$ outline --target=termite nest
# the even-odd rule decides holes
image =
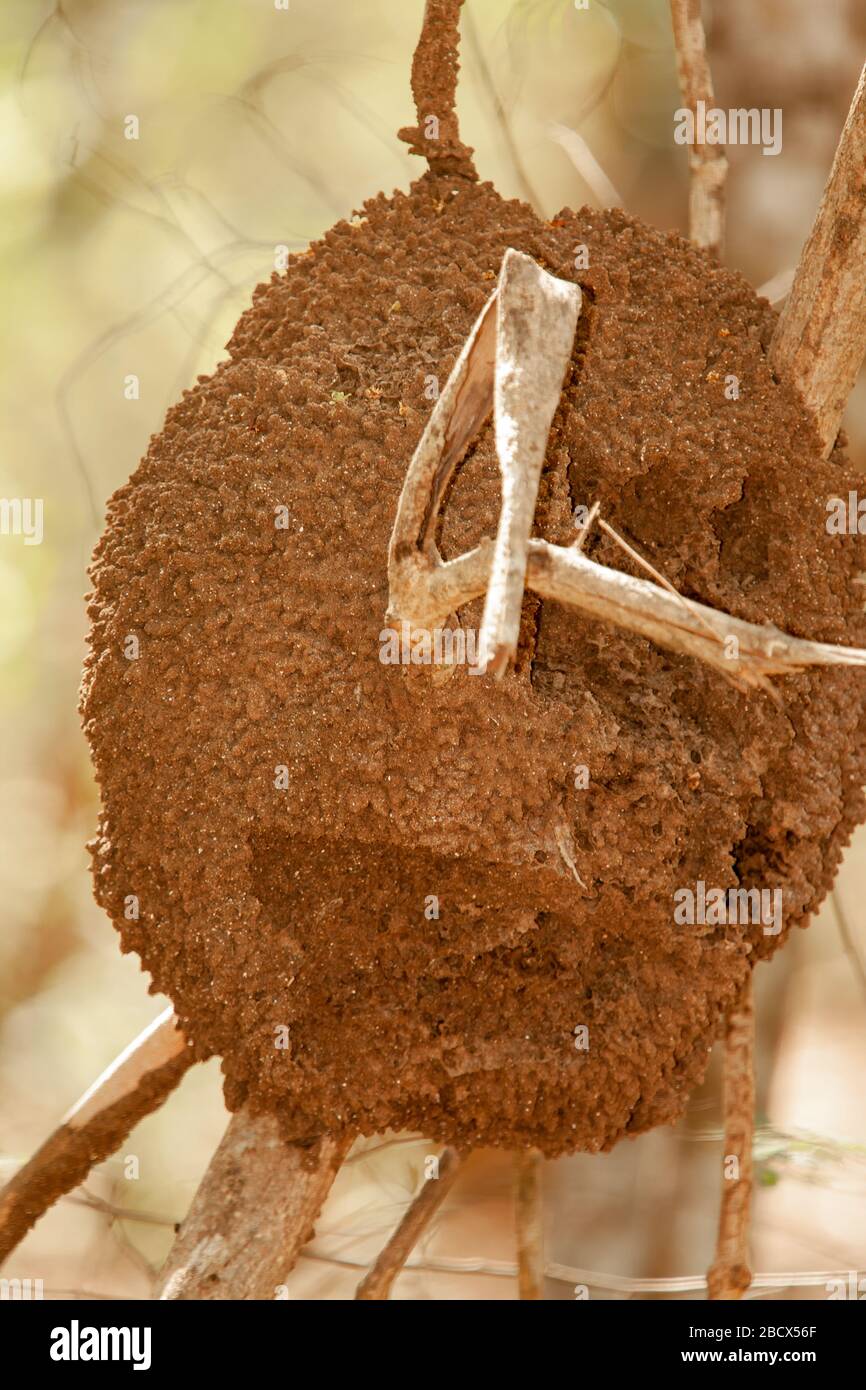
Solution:
[[[445,684],[381,660],[389,537],[407,464],[431,409],[430,380],[444,383],[511,246],[583,290],[583,309],[542,475],[534,534],[561,545],[575,539],[574,511],[600,502],[604,515],[685,596],[806,638],[864,645],[866,631],[856,577],[866,567],[859,535],[827,536],[826,500],[856,486],[840,447],[824,462],[810,415],[766,360],[776,315],[742,279],[675,235],[661,233],[618,211],[564,210],[548,222],[477,178],[450,116],[456,65],[440,68],[443,116],[428,170],[407,192],[376,196],[255,291],[218,368],[182,396],[130,481],[114,495],[92,567],[90,651],[81,703],[103,797],[99,831],[92,844],[96,895],[201,1054],[222,1056],[227,1104],[278,1114],[286,1136],[410,1129],[460,1145],[535,1146],[547,1154],[601,1149],[679,1116],[751,971],[817,910],[864,805],[864,683],[858,671],[824,670],[779,679],[774,696],[742,693],[701,663],[527,593],[516,665],[498,683],[459,665]],[[500,477],[489,425],[467,452],[446,497],[436,542],[444,558],[464,553],[497,526]],[[674,895],[697,885],[782,892],[781,931],[758,921],[677,923]],[[639,573],[605,533],[593,532],[585,553],[615,568]],[[479,629],[481,600],[459,611],[463,630]]]

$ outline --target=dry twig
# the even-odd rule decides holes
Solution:
[[[745,993],[739,1005],[727,1018],[724,1057],[725,1163],[736,1159],[736,1177],[725,1174],[722,1186],[722,1198],[715,1260],[707,1275],[708,1295],[709,1300],[735,1300],[741,1298],[751,1284],[751,1274],[748,1263],[748,1240],[753,1164],[752,1158],[755,1094],[754,1077],[754,1016],[751,977],[749,977]]]
[[[575,546],[564,548],[530,537],[543,453],[574,332],[577,297],[558,293],[556,280],[522,253],[509,249],[504,258],[498,285],[480,314],[430,416],[407,471],[389,547],[389,618],[431,630],[443,625],[457,609],[476,597],[487,595],[481,639],[481,656],[498,675],[516,648],[524,587],[644,636],[663,647],[703,660],[745,688],[763,687],[769,678],[816,665],[866,665],[866,651],[794,638],[769,625],[755,625],[665,591],[663,587],[595,563]],[[496,439],[503,475],[503,505],[496,539],[443,563],[434,542],[436,517],[453,470],[495,406]]]
[[[803,249],[795,278],[770,346],[770,359],[777,373],[796,387],[815,419],[825,458],[833,451],[843,412],[866,349],[866,70],[864,66],[838,146],[831,171],[810,236]]]
[[[623,207],[623,200],[601,165],[596,159],[584,137],[573,128],[554,122],[550,127],[551,138],[565,151],[574,167],[591,191],[601,208]]]
[[[125,1049],[75,1104],[58,1127],[0,1193],[0,1263],[4,1261],[27,1232],[53,1203],[79,1185],[94,1166],[113,1154],[140,1119],[157,1109],[179,1082],[194,1059],[193,1051],[177,1028],[172,1009],[168,1008]]]
[[[725,186],[728,163],[722,146],[695,139],[689,146],[690,191],[689,196],[689,227],[691,240],[720,260],[724,243]],[[680,88],[684,104],[692,113],[697,135],[697,105],[699,101],[709,110],[715,101],[712,79],[706,52],[706,43],[701,14],[701,0],[670,0]]]
[[[324,1136],[306,1147],[282,1140],[276,1119],[272,1115],[255,1116],[242,1109],[233,1118],[205,1174],[159,1278],[156,1296],[163,1300],[272,1300],[311,1234],[316,1219],[352,1139]]]
[[[405,1265],[412,1251],[455,1182],[466,1157],[453,1148],[446,1148],[440,1156],[437,1176],[427,1180],[409,1207],[392,1236],[363,1280],[357,1287],[356,1300],[388,1300],[395,1280]]]
[[[741,1005],[727,1017],[724,1058],[724,1083],[726,1126],[725,1156],[737,1159],[737,1177],[731,1178],[724,1172],[716,1260],[707,1277],[709,1299],[739,1298],[751,1283],[747,1254],[751,1190],[754,1095],[754,1024],[751,975]],[[690,238],[720,256],[724,239],[724,185],[728,164],[719,146],[690,146]],[[700,11],[700,0],[670,0],[682,94],[694,115],[699,98],[712,106],[713,90]],[[746,677],[761,684],[771,672],[766,666],[762,670],[760,663]],[[772,639],[763,646],[763,656],[771,657],[775,649]],[[689,605],[706,613],[700,605]]]
[[[515,1180],[515,1207],[519,1298],[523,1300],[542,1300],[544,1288],[544,1249],[542,1171],[543,1159],[537,1149],[516,1153],[514,1158]]]
[[[492,556],[480,641],[480,664],[499,677],[516,655],[527,567],[529,541],[548,436],[571,355],[581,302],[580,287],[547,274],[528,256],[509,250],[503,259],[498,289],[494,383],[494,420],[496,447],[502,476],[502,503]]]

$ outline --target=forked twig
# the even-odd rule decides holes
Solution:
[[[709,1300],[735,1300],[741,1298],[752,1282],[748,1261],[748,1237],[752,1186],[755,1089],[754,1080],[754,1015],[751,976],[737,1008],[727,1017],[724,1055],[725,1165],[715,1261],[707,1275],[708,1295]],[[735,1163],[734,1171],[729,1173],[726,1166]]]
[[[768,678],[817,665],[866,665],[866,651],[802,640],[769,625],[754,625],[588,559],[577,546],[561,547],[530,536],[540,473],[540,463],[573,338],[578,296],[559,293],[554,278],[521,253],[510,249],[504,258],[498,285],[482,310],[430,416],[407,471],[389,546],[389,620],[407,620],[414,628],[437,629],[468,601],[487,594],[480,645],[482,661],[499,676],[516,649],[524,587],[640,634],[659,645],[706,662],[746,689],[765,686]],[[453,470],[495,406],[496,440],[503,477],[503,504],[495,543],[489,539],[455,559],[443,563],[434,541],[436,518]]]
[[[691,240],[720,260],[724,243],[725,187],[728,165],[723,146],[693,139],[689,144],[690,189],[689,194],[689,227]],[[680,89],[684,104],[692,113],[696,137],[698,101],[703,102],[705,110],[713,107],[715,98],[711,74],[706,52],[706,41],[701,15],[701,0],[670,0]]]
[[[92,1168],[115,1152],[136,1124],[158,1108],[177,1085],[195,1058],[184,1036],[177,1028],[170,1006],[117,1057],[75,1104],[58,1127],[0,1192],[0,1265],[45,1211],[84,1180]]]
[[[199,1187],[160,1276],[155,1296],[163,1300],[273,1300],[313,1230],[313,1225],[351,1142],[351,1137],[321,1137],[308,1146],[288,1143],[280,1137],[277,1120],[272,1115],[254,1116],[242,1109],[233,1117]]]
[[[545,1269],[544,1252],[542,1175],[543,1158],[537,1149],[531,1149],[514,1154],[515,1191],[515,1214],[519,1296],[521,1300],[539,1300],[543,1298]]]
[[[468,1155],[463,1154],[452,1148],[445,1148],[439,1159],[437,1176],[428,1178],[404,1215],[395,1231],[356,1291],[356,1300],[388,1300],[395,1280],[405,1265],[415,1246],[452,1187]]]
[[[836,441],[844,408],[866,351],[866,69],[864,65],[812,230],[804,247],[794,281],[770,345],[770,359],[778,375],[796,387],[815,420],[826,459]]]

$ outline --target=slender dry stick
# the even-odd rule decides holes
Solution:
[[[695,139],[689,144],[690,189],[689,194],[689,227],[691,240],[721,260],[724,244],[725,187],[728,163],[722,146],[698,140],[698,102],[702,103],[705,112],[714,106],[714,91],[706,50],[706,41],[701,15],[701,0],[670,0],[680,89],[683,103],[692,113]]]
[[[707,1277],[709,1299],[739,1298],[751,1282],[747,1253],[751,1191],[754,1114],[754,1024],[751,975],[741,1003],[726,1019],[724,1062],[725,1150],[726,1162],[736,1160],[736,1177],[724,1170],[716,1260]],[[728,164],[720,146],[690,145],[690,238],[720,258],[724,240],[724,186]],[[681,92],[696,119],[696,101],[701,100],[711,108],[714,98],[701,15],[701,0],[670,0],[676,46]],[[757,671],[759,681],[769,673]]]
[[[724,1064],[724,1098],[725,1120],[724,1161],[721,1207],[715,1260],[707,1275],[708,1295],[709,1300],[735,1300],[741,1298],[752,1283],[748,1260],[748,1242],[753,1166],[752,1156],[755,1096],[754,1069],[754,1013],[751,979],[750,975],[742,1001],[726,1020]]]
[[[495,84],[470,6],[466,11],[464,21],[466,31],[481,77],[482,83],[487,93],[495,115],[497,133],[507,150],[522,190],[522,195],[536,212],[540,212],[542,201],[533,186],[528,174],[512,130],[508,114]]]
[[[461,142],[455,108],[458,70],[459,22],[462,0],[426,0],[421,34],[413,58],[411,83],[418,125],[398,131],[399,138],[410,145],[411,152],[427,158],[432,173],[477,180],[471,149]]]
[[[162,1300],[273,1300],[313,1230],[314,1224],[352,1139],[323,1136],[308,1146],[289,1143],[280,1137],[277,1120],[272,1115],[254,1116],[244,1109],[234,1115],[199,1187],[160,1276],[155,1296]]]
[[[480,661],[487,671],[500,677],[516,655],[527,570],[529,542],[548,437],[572,351],[581,302],[580,287],[547,274],[529,257],[508,249],[503,260],[499,282],[494,393],[494,422],[496,447],[502,478],[502,503],[492,557],[480,638]]]
[[[591,191],[601,208],[623,207],[623,199],[608,177],[605,171],[596,159],[584,137],[576,129],[554,122],[550,127],[551,138],[556,141],[568,156],[571,162]]]
[[[704,1275],[692,1275],[642,1279],[606,1273],[550,1262],[544,1270],[545,1278],[575,1286],[580,1285],[628,1295],[646,1293],[655,1295],[700,1292],[708,1287]],[[408,1260],[405,1268],[410,1271],[467,1276],[481,1276],[512,1280],[518,1277],[517,1262],[476,1258],[452,1258],[430,1255],[424,1258]],[[750,1296],[761,1296],[760,1290],[769,1293],[790,1288],[819,1288],[826,1293],[828,1281],[835,1280],[843,1290],[850,1286],[851,1271],[815,1270],[759,1274],[753,1276],[749,1292]],[[301,1254],[302,1259],[348,1270],[362,1270],[365,1266],[363,1261],[340,1253],[328,1253],[308,1246]]]
[[[36,1222],[55,1201],[79,1185],[94,1166],[113,1154],[140,1120],[158,1108],[179,1082],[196,1057],[177,1026],[170,1006],[116,1058],[65,1116],[60,1125],[0,1192],[0,1265]]]
[[[452,1187],[467,1157],[453,1148],[445,1148],[440,1156],[437,1176],[427,1180],[409,1207],[395,1231],[356,1291],[356,1300],[387,1300],[397,1277],[404,1267],[412,1251]]]
[[[866,66],[857,87],[810,236],[803,249],[795,278],[770,346],[770,360],[778,375],[795,386],[816,421],[825,459],[834,447],[844,409],[866,349]]]
[[[514,1162],[515,1192],[515,1213],[519,1296],[521,1300],[543,1300],[544,1282],[544,1228],[542,1174],[543,1161],[538,1149],[515,1153]]]

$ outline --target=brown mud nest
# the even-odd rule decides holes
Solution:
[[[406,467],[430,409],[430,378],[444,382],[511,246],[584,289],[583,312],[542,475],[534,534],[564,545],[574,539],[574,508],[595,502],[684,595],[807,638],[864,644],[858,538],[826,535],[826,499],[852,487],[839,449],[824,463],[811,421],[793,391],[774,379],[765,353],[776,317],[743,281],[676,236],[659,234],[619,212],[564,211],[549,223],[468,175],[459,149],[403,193],[377,197],[258,290],[229,343],[229,359],[182,397],[129,483],[113,496],[93,567],[92,632],[82,703],[104,805],[93,849],[96,895],[200,1052],[222,1055],[228,1105],[276,1112],[287,1136],[411,1129],[461,1145],[537,1146],[547,1154],[600,1149],[678,1116],[751,969],[817,908],[862,809],[864,682],[858,671],[828,670],[780,679],[775,696],[742,693],[701,663],[527,593],[517,664],[500,683],[460,668],[444,685],[381,661],[387,547]],[[459,555],[495,529],[501,484],[489,426],[466,455],[445,503],[438,541],[443,556]],[[695,884],[783,890],[784,930],[770,937],[760,924],[677,925],[673,894]],[[586,547],[592,558],[628,571],[631,562],[600,533]],[[583,888],[560,852],[566,826]],[[481,602],[460,611],[467,630],[479,628]]]

